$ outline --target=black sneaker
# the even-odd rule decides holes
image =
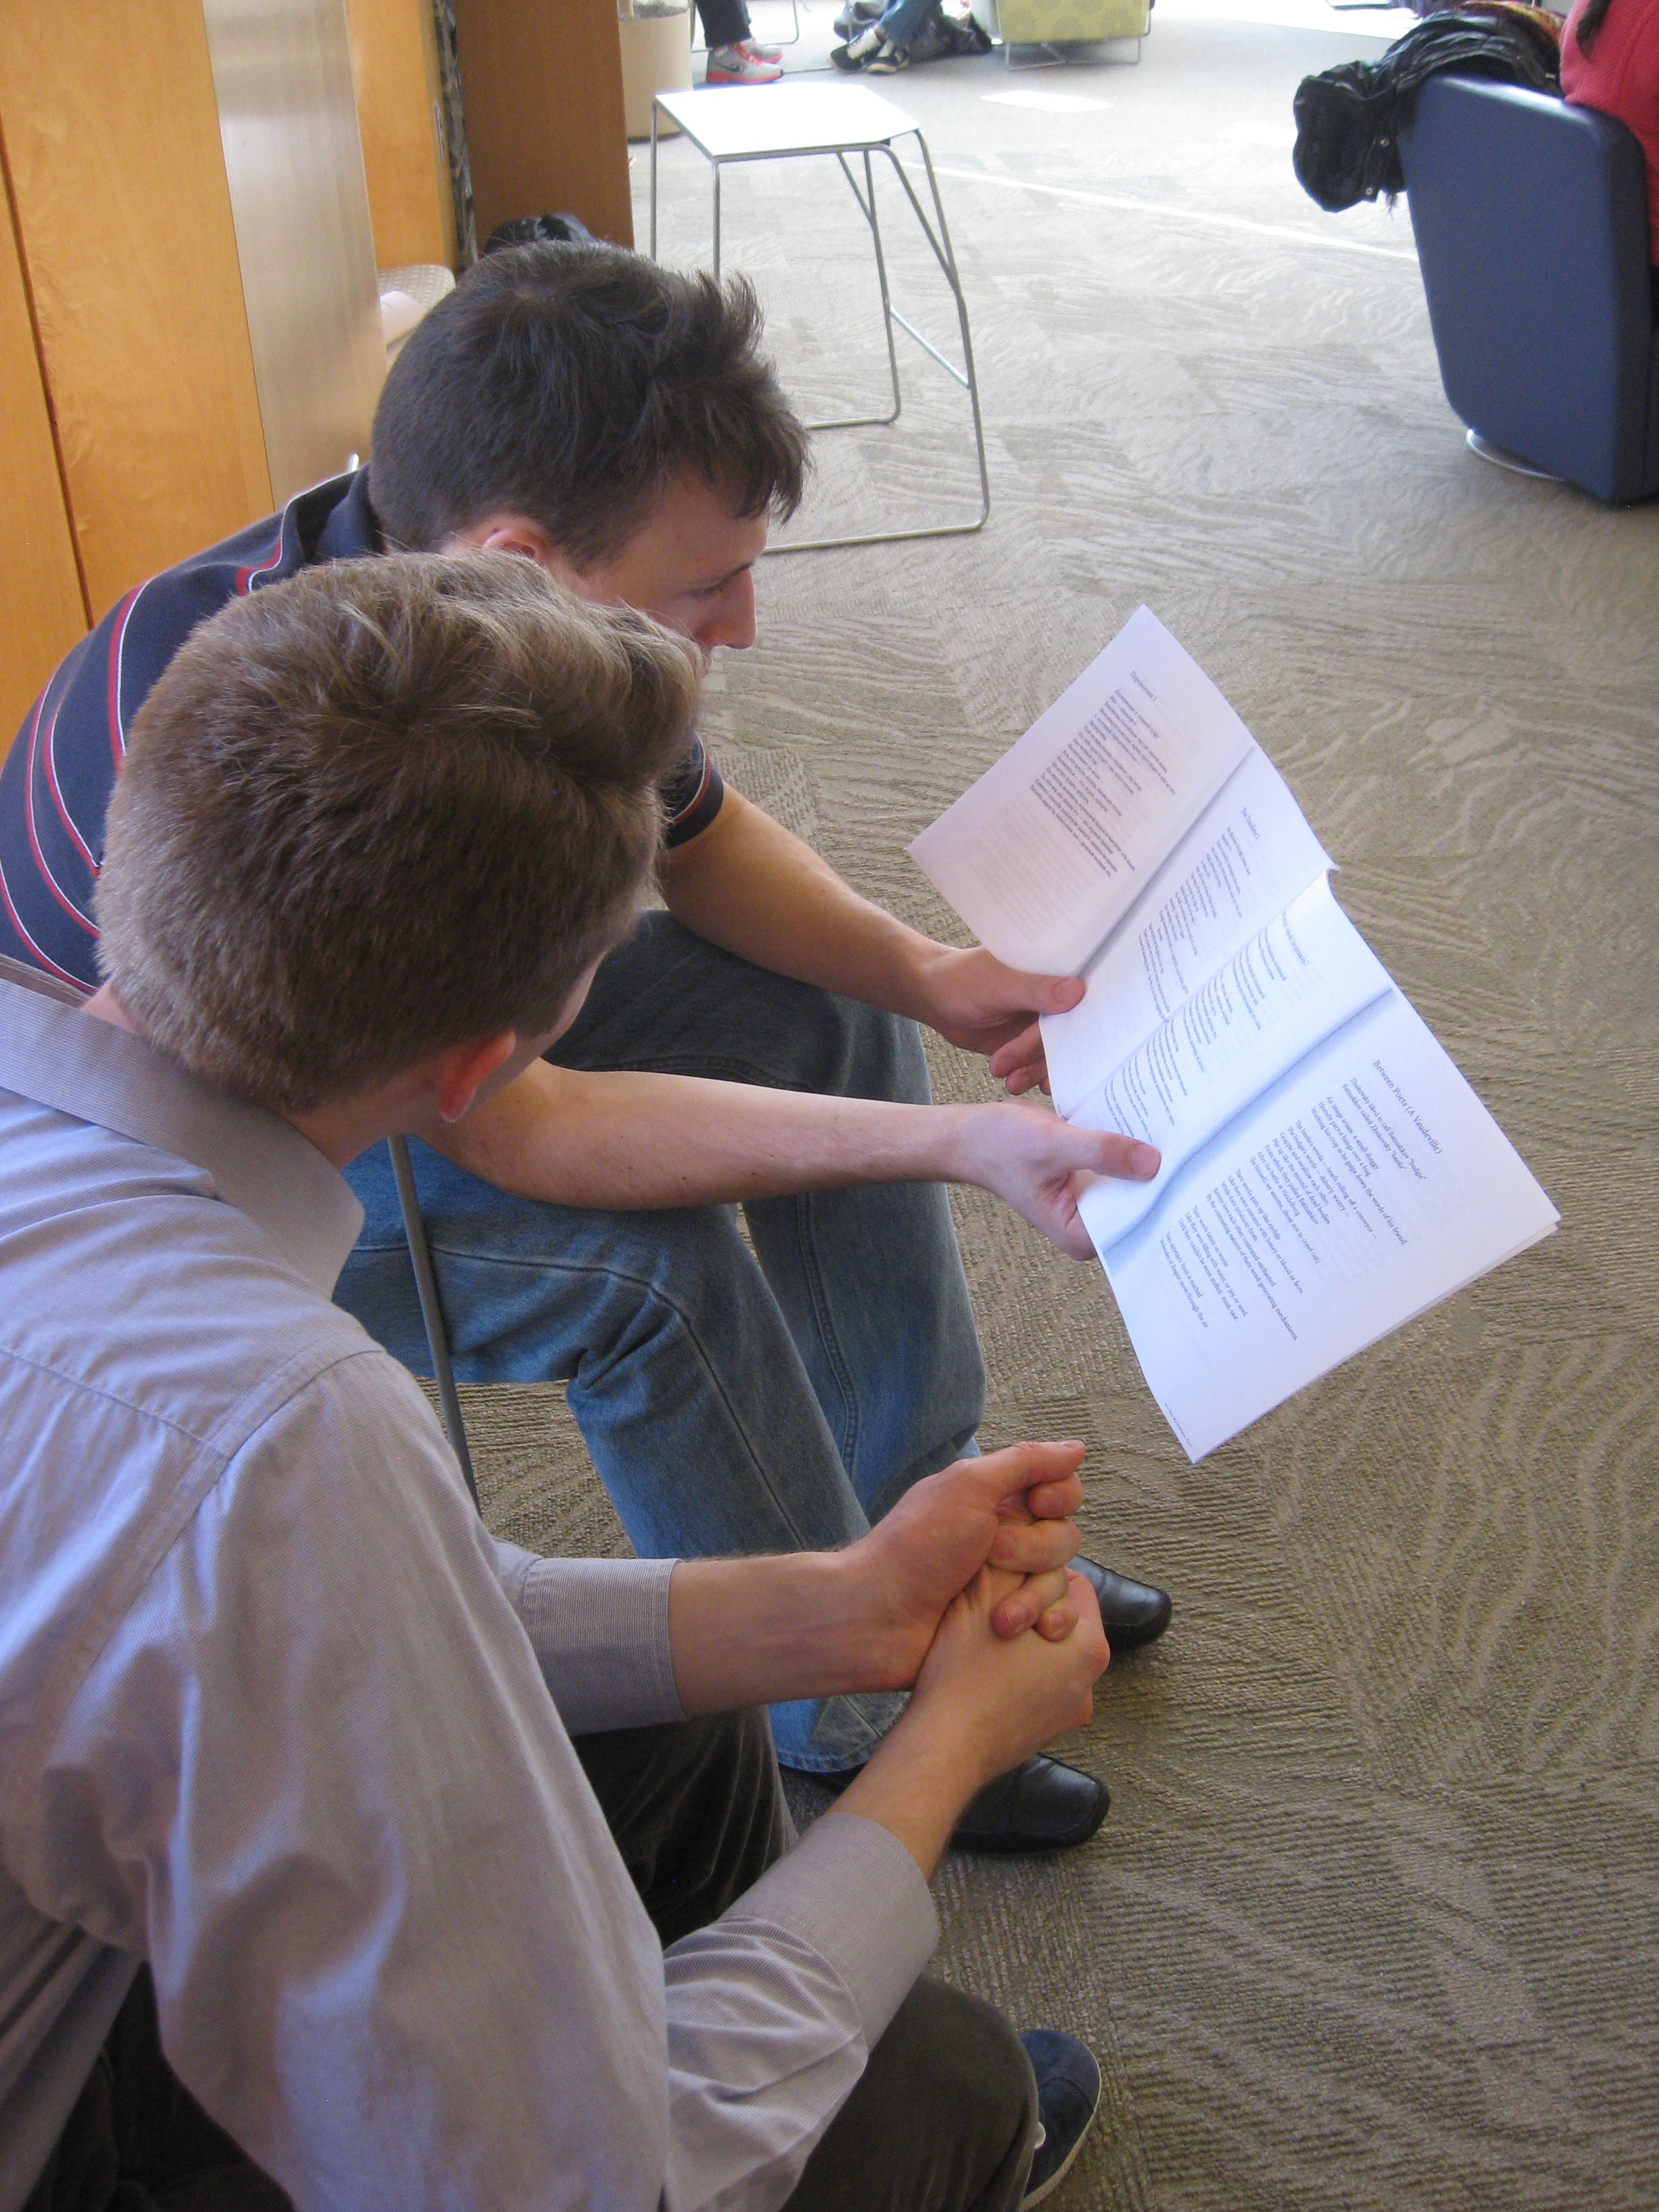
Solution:
[[[880,75],[895,73],[908,67],[909,50],[899,47],[884,39],[878,51],[869,58],[864,65],[867,73]]]
[[[1055,2190],[1073,2163],[1098,2107],[1102,2087],[1099,2067],[1086,2045],[1076,2039],[1054,2031],[1032,2031],[1020,2037],[1036,2078],[1040,2124],[1037,2144],[1021,2204],[1021,2212],[1030,2212]]]
[[[881,52],[886,44],[877,25],[872,24],[861,29],[844,45],[831,49],[830,58],[835,68],[846,72],[856,72],[865,70]]]

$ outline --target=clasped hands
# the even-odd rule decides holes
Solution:
[[[1092,1587],[1066,1565],[1079,1547],[1073,1515],[1080,1501],[1081,1443],[1024,1443],[957,1464],[915,1486],[867,1537],[842,1554],[869,1606],[870,1656],[881,1661],[879,1678],[861,1686],[911,1688],[908,1707],[840,1802],[840,1810],[879,1821],[902,1840],[928,1873],[974,1792],[1091,1716],[1093,1685],[1110,1658]]]
[[[1092,1588],[1066,1565],[1076,1554],[1080,1443],[1025,1443],[957,1463],[914,1486],[866,1537],[838,1552],[679,1561],[669,1582],[669,1643],[678,1699],[687,1715],[856,1692],[909,1689],[909,1705],[841,1801],[842,1808],[886,1825],[929,1871],[962,1810],[978,1789],[1091,1716],[1093,1684],[1110,1657]]]
[[[1073,1516],[1081,1501],[1081,1443],[1022,1443],[957,1462],[913,1486],[867,1536],[837,1556],[863,1619],[860,1689],[908,1688],[915,1682],[954,1606],[970,1603],[994,1637],[1008,1642],[1029,1630],[1054,1644],[1073,1636],[1094,1601],[1089,1584],[1067,1569],[1079,1546]]]

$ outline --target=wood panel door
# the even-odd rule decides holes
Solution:
[[[0,622],[0,757],[3,757],[30,704],[58,660],[86,631],[89,620],[78,568],[19,250],[8,204],[0,249],[0,419],[4,424],[6,478],[0,509],[0,572],[6,579]]]
[[[386,362],[344,0],[198,0],[204,21],[273,504],[344,470],[366,452]]]
[[[273,504],[201,0],[0,0],[0,123],[87,599],[94,620],[132,584],[254,520]]]
[[[353,73],[377,264],[381,270],[419,263],[456,265],[455,220],[444,131],[435,31],[431,0],[346,0]]]
[[[616,0],[454,0],[457,40],[479,242],[505,219],[548,213],[573,212],[597,235],[631,247],[633,227]]]

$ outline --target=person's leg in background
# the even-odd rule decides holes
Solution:
[[[775,82],[782,75],[779,52],[760,46],[755,40],[745,0],[696,0],[708,52],[704,81],[709,84],[755,84]]]
[[[909,1484],[969,1450],[983,1410],[984,1371],[945,1191],[937,1185],[887,1184],[767,1201],[749,1210],[752,1253],[728,1206],[611,1214],[512,1200],[414,1142],[410,1150],[459,1376],[465,1382],[569,1381],[569,1406],[635,1551],[647,1556],[837,1548],[856,1540]],[[586,1008],[555,1055],[568,1066],[656,1069],[859,1096],[926,1098],[927,1069],[914,1026],[748,967],[657,914],[601,970]],[[415,1372],[431,1373],[387,1156],[380,1146],[348,1171],[367,1222],[337,1292],[340,1303]],[[876,1696],[777,1709],[779,1749],[787,1764],[811,1771],[839,1772],[863,1762],[898,1710],[897,1699]]]
[[[880,73],[903,65],[903,58],[929,19],[939,10],[939,0],[891,0],[876,21],[854,27],[846,44],[831,51],[831,60],[839,69]]]

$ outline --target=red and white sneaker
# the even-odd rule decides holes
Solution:
[[[763,63],[782,64],[781,49],[767,48],[751,38],[739,42],[739,50],[753,60]]]
[[[760,59],[738,45],[709,48],[704,82],[708,85],[751,85],[769,83],[779,80],[784,73],[779,63]]]

